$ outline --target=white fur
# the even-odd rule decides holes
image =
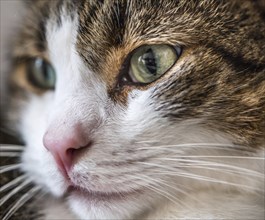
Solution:
[[[127,107],[118,104],[114,105],[107,95],[106,87],[96,73],[91,72],[85,65],[75,49],[76,37],[77,19],[72,20],[63,12],[62,26],[58,27],[52,20],[47,24],[49,55],[57,74],[56,93],[48,93],[40,97],[32,96],[22,115],[21,130],[26,141],[27,147],[23,157],[24,170],[29,173],[33,180],[55,196],[62,196],[67,189],[67,185],[59,172],[51,155],[43,146],[42,141],[44,133],[49,130],[60,136],[66,134],[74,123],[81,122],[83,126],[83,131],[95,144],[80,157],[69,174],[72,182],[79,186],[89,193],[85,194],[72,193],[68,198],[69,210],[59,201],[45,206],[46,214],[46,219],[54,218],[63,219],[70,209],[79,219],[118,219],[147,218],[151,219],[180,218],[188,219],[195,218],[206,219],[227,218],[236,219],[250,218],[256,213],[257,218],[263,215],[262,206],[255,206],[258,202],[252,202],[264,195],[264,179],[251,176],[251,174],[264,174],[264,160],[260,159],[252,160],[243,157],[251,156],[262,157],[258,155],[247,155],[243,152],[227,150],[226,145],[232,145],[232,139],[226,135],[212,131],[208,127],[203,127],[200,119],[196,119],[172,124],[154,110],[157,104],[151,97],[154,87],[144,91],[134,91],[130,94]],[[102,199],[88,195],[92,191],[98,191],[108,193],[118,192],[122,193],[133,192],[140,189],[142,192],[129,195],[123,199]],[[218,156],[241,156],[243,159],[225,159]],[[201,180],[194,175],[202,175],[209,180]],[[239,212],[242,207],[251,211]],[[225,169],[229,168],[232,173],[224,173]],[[211,159],[202,156],[217,156]],[[54,210],[57,202],[59,211]],[[202,169],[195,169],[194,166],[200,166]],[[197,144],[192,147],[185,144]],[[209,181],[214,179],[220,183]]]

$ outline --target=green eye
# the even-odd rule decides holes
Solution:
[[[167,72],[175,63],[178,59],[180,55],[181,51],[180,47],[175,48],[171,46],[167,45],[147,45],[139,48],[135,51],[131,58],[130,63],[129,75],[132,82],[136,83],[140,83],[144,84],[153,82]]]
[[[28,80],[33,84],[38,87],[42,89],[55,89],[56,75],[54,68],[48,62],[41,58],[37,58],[30,61],[28,67]]]

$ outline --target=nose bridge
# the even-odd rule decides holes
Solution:
[[[81,97],[75,96],[70,95],[60,99],[57,99],[55,104],[49,116],[47,130],[54,130],[54,132],[60,132],[61,135],[66,134],[70,131],[72,127],[81,126],[86,133],[90,133],[93,127],[93,131],[97,127],[98,127],[102,120],[102,116],[99,110],[100,106],[95,102],[91,102]]]
[[[91,74],[88,73],[83,80],[80,72],[71,73],[71,69],[65,72],[64,77],[62,72],[58,73],[58,76],[53,103],[53,105],[50,109],[47,122],[46,132],[50,133],[50,132],[59,134],[56,136],[67,136],[72,130],[72,128],[81,127],[84,134],[90,134],[91,130],[95,130],[101,122],[104,115],[104,106],[103,102],[99,101],[101,94],[97,94],[96,87],[100,87],[100,84],[95,86],[96,81],[92,79]]]
[[[81,148],[88,148],[93,141],[93,134],[98,128],[102,121],[103,115],[100,115],[102,107],[102,103],[94,96],[93,87],[88,88],[84,88],[81,83],[73,83],[73,85],[68,86],[68,90],[66,87],[58,87],[55,96],[54,105],[50,113],[47,128],[43,140],[44,145],[54,158],[60,171],[64,174],[68,172],[71,167],[74,163],[74,152]]]
[[[101,86],[96,80],[91,77],[91,73],[86,75],[85,79],[82,80],[81,73],[72,73],[66,72],[64,77],[60,73],[56,87],[54,101],[54,106],[51,112],[50,121],[60,118],[65,118],[66,121],[76,121],[83,122],[85,119],[87,124],[92,118],[99,118],[99,112],[103,113],[98,109],[104,109],[103,105],[104,101],[98,101],[104,99],[104,88],[100,92],[98,91]]]
[[[106,92],[103,82],[99,79],[98,74],[92,72],[83,60],[76,48],[78,28],[78,19],[67,13],[62,14],[64,22],[60,25],[58,25],[52,21],[52,19],[47,22],[47,46],[50,60],[56,72],[56,86],[54,100],[54,105],[49,116],[49,125],[54,121],[60,122],[61,121],[65,121],[69,124],[76,121],[84,121],[90,120],[92,115],[98,117],[98,109],[104,109],[100,107],[102,101],[96,101],[102,98]]]

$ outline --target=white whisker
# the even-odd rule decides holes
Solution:
[[[156,173],[154,174],[161,174],[165,175],[178,176],[192,179],[196,180],[200,180],[208,182],[216,183],[234,186],[252,190],[264,192],[262,190],[245,185],[233,183],[205,176],[188,173],[178,172],[175,170],[176,168],[169,167],[159,164],[143,162],[138,162],[145,165],[149,165],[151,167],[157,167],[165,169],[165,171],[158,170],[154,170],[152,171]]]
[[[3,220],[7,220],[11,218],[14,213],[28,201],[32,198],[40,191],[41,187],[40,186],[36,186],[34,187],[26,193],[19,199],[16,202],[10,209],[3,218]]]
[[[10,192],[2,198],[1,198],[0,202],[0,206],[1,206],[7,201],[14,195],[24,188],[32,182],[30,179],[26,179],[25,181],[20,184],[20,185],[15,188]]]
[[[0,144],[0,151],[22,151],[24,150],[24,146],[20,145],[14,145]]]
[[[21,153],[15,152],[0,152],[0,157],[17,157],[21,156]]]
[[[134,143],[139,144],[152,143],[157,143],[160,141],[154,140],[148,140],[144,141],[137,141]]]
[[[142,178],[139,176],[133,176],[133,178],[137,178],[148,184],[149,185],[141,184],[138,182],[134,182],[137,184],[141,186],[151,190],[156,193],[166,198],[175,204],[179,206],[184,204],[180,204],[183,203],[178,199],[174,197],[172,195],[165,191],[161,189],[156,187],[155,185],[154,187],[154,182],[153,180],[147,181],[147,180]],[[177,201],[175,200],[177,199]]]
[[[179,176],[196,180],[201,180],[206,182],[210,182],[212,183],[228,185],[237,187],[252,190],[262,192],[264,192],[265,191],[257,188],[251,187],[247,185],[238,184],[225,181],[200,175],[193,174],[189,173],[176,173],[164,172],[166,173],[161,172],[157,172],[157,174],[162,174],[174,176]]]
[[[242,156],[218,156],[202,155],[190,155],[186,156],[187,155],[183,156],[174,156],[174,158],[214,158],[229,159],[242,159],[257,160],[265,160],[265,158],[261,157],[257,157],[245,156],[246,157]],[[166,159],[168,159],[167,157]]]
[[[16,136],[16,133],[13,131],[7,128],[0,127],[0,131],[4,133],[12,136]]]
[[[178,159],[172,158],[155,158],[155,159],[167,161],[174,161],[185,162],[184,166],[185,165],[191,167],[195,165],[202,166],[200,167],[207,166],[213,168],[213,167],[218,168],[229,168],[230,171],[241,171],[242,174],[246,174],[247,173],[250,175],[255,176],[260,178],[264,178],[264,174],[262,173],[245,168],[240,167],[227,164],[214,162],[210,161],[196,160],[183,159],[177,158]],[[180,167],[182,165],[181,163]],[[188,164],[189,163],[191,164]]]
[[[190,195],[185,191],[178,188],[172,186],[168,184],[163,180],[161,178],[157,179],[151,178],[151,177],[146,175],[140,174],[140,177],[141,175],[144,179],[148,179],[152,182],[156,182],[163,185],[168,187],[174,190],[175,191],[179,192],[188,197],[192,198],[195,201],[200,202],[202,202],[198,200]],[[188,188],[184,186],[183,185],[174,183],[175,186],[179,185],[183,188]],[[178,199],[179,202],[182,203],[182,201]],[[183,205],[187,208],[190,208],[185,205]],[[138,177],[139,175],[139,174],[137,175]]]
[[[248,173],[232,170],[222,168],[214,167],[214,168],[201,165],[200,166],[188,165],[186,166],[181,166],[181,168],[185,167],[186,168],[193,169],[208,170],[212,170],[216,172],[220,172],[225,173],[231,175],[231,174],[235,176],[236,175],[240,176],[241,178],[242,176],[243,174],[244,176],[244,178],[249,178],[249,176],[254,176],[258,178],[264,179],[264,175],[258,176],[254,174]]]
[[[231,151],[245,150],[250,151],[250,149],[246,147],[238,145],[231,144],[213,143],[188,143],[184,144],[170,144],[166,145],[150,146],[137,148],[137,150],[143,150],[158,149],[162,149],[164,150],[168,148],[170,149],[175,148],[196,148],[215,149],[219,149]],[[136,142],[137,144],[140,143],[149,143],[149,142]],[[154,143],[156,143],[155,141]]]
[[[10,171],[20,168],[22,164],[20,163],[16,164],[14,164],[2,166],[0,168],[0,174]]]
[[[180,144],[174,144],[162,145],[158,145],[162,147],[168,147],[166,146],[173,147],[181,147],[185,146],[189,147],[204,146],[215,146],[226,147],[230,147],[239,146],[237,145],[231,144],[215,143],[184,143]],[[142,143],[140,142],[135,142],[138,143]],[[144,141],[143,143],[145,143]],[[148,141],[147,143],[149,143]]]
[[[0,193],[10,189],[11,188],[16,185],[27,177],[25,174],[23,175],[22,175],[16,178],[4,185],[0,188]]]

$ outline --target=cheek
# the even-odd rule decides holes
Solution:
[[[51,93],[47,93],[40,97],[39,96],[31,95],[28,99],[27,103],[25,107],[21,109],[21,117],[20,130],[23,138],[26,143],[26,144],[35,143],[38,145],[42,144],[42,137],[44,133],[47,126],[47,116],[49,111],[52,106],[53,94]]]
[[[155,101],[150,98],[152,94],[152,89],[150,89],[146,91],[134,91],[131,95],[128,100],[128,104],[127,108],[122,115],[120,114],[116,114],[120,116],[119,117],[118,121],[120,122],[120,133],[124,135],[122,136],[126,139],[133,139],[139,135],[140,135],[145,131],[151,130],[151,129],[156,122],[157,120],[158,122],[160,117],[159,112],[154,111],[155,107],[154,102]]]

